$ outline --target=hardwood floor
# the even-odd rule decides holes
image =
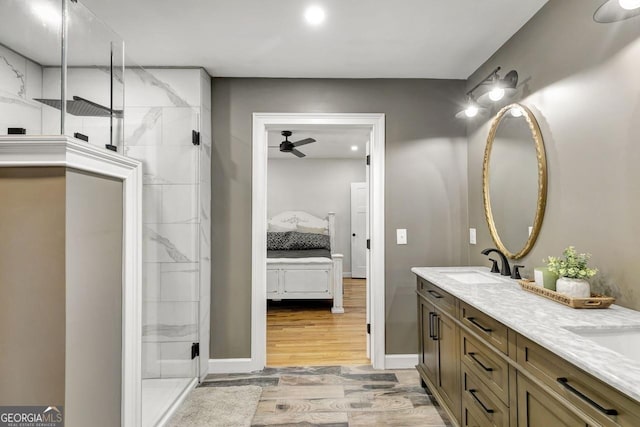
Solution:
[[[366,356],[366,281],[362,279],[352,279],[344,278],[344,314],[331,314],[331,301],[292,301],[268,302],[267,319],[267,366],[308,366],[364,364],[371,363]]]

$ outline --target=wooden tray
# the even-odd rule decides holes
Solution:
[[[536,294],[573,308],[580,309],[601,309],[608,308],[615,302],[615,298],[602,295],[594,294],[589,298],[573,298],[563,294],[541,287],[535,285],[533,281],[523,280],[518,281],[523,290]]]

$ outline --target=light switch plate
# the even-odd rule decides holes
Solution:
[[[476,238],[476,229],[474,228],[470,228],[469,231],[469,243],[474,245],[477,243]]]
[[[405,229],[398,229],[396,230],[397,234],[397,244],[400,245],[406,245],[407,243],[407,230]]]

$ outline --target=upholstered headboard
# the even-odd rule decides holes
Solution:
[[[269,231],[297,231],[324,234],[328,234],[330,238],[331,253],[335,253],[335,212],[329,212],[326,218],[322,219],[303,211],[286,211],[272,217],[268,222]]]

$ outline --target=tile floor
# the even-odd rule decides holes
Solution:
[[[210,374],[200,386],[205,387],[256,385],[263,387],[262,395],[251,426],[318,426],[329,427],[366,426],[451,426],[442,410],[420,385],[420,379],[416,370],[373,370],[371,366],[323,366],[296,368],[267,368],[260,372],[248,374]]]
[[[142,427],[148,427],[155,426],[167,410],[176,400],[185,389],[189,386],[191,379],[177,378],[166,378],[162,379],[142,379]]]

